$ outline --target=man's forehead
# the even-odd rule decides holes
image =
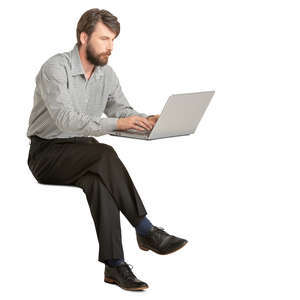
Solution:
[[[109,37],[114,38],[115,34],[114,32],[109,29],[106,25],[101,22],[98,22],[95,27],[94,32],[95,34],[100,35],[104,35]]]

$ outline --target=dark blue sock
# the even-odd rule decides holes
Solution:
[[[152,224],[149,219],[148,220],[146,216],[139,222],[139,223],[135,228],[137,233],[141,234],[142,235],[146,235],[151,228],[152,226]]]
[[[109,260],[105,260],[105,263],[111,267],[115,267],[121,264],[121,262],[125,261],[122,259],[107,259]]]

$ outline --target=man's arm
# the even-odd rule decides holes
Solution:
[[[104,112],[108,117],[123,118],[124,118],[136,115],[144,118],[148,117],[148,115],[143,113],[140,113],[133,109],[130,105],[123,92],[118,78],[116,74],[112,68],[111,67],[112,72],[113,88],[112,92],[109,94],[107,103]]]
[[[86,136],[99,136],[104,135],[117,129],[117,117],[107,118],[93,117],[81,112],[75,111],[72,106],[71,97],[67,85],[67,75],[63,64],[55,63],[49,63],[43,65],[39,74],[38,78],[40,85],[40,92],[50,115],[59,129],[63,131],[71,132]]]

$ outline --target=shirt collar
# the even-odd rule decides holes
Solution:
[[[73,75],[77,75],[81,74],[85,75],[81,62],[78,48],[77,43],[76,43],[71,51],[71,74]],[[99,79],[100,76],[104,75],[103,71],[101,67],[102,66],[95,66],[94,72],[97,79]]]

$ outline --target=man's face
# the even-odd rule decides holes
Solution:
[[[107,64],[109,55],[110,55],[113,48],[113,42],[116,34],[112,32],[107,26],[100,22],[98,22],[93,33],[89,37],[86,44],[86,57],[89,62],[97,66],[103,66]]]

